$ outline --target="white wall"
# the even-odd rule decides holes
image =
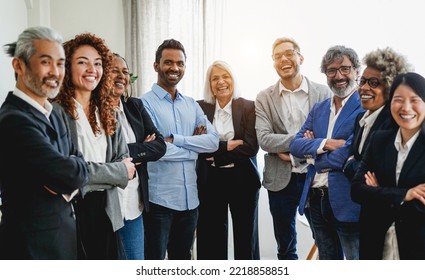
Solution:
[[[19,33],[27,27],[27,13],[25,4],[23,0],[18,1],[10,0],[0,0],[0,45],[1,49],[0,56],[0,104],[2,104],[8,92],[14,89],[15,83],[14,72],[11,65],[11,58],[6,55],[3,50],[3,46],[6,44],[11,43],[16,41]]]
[[[405,55],[419,73],[425,76],[425,61],[423,57],[423,48],[424,42],[422,30],[425,25],[425,18],[419,1],[413,0],[359,0],[355,1],[333,0],[322,0],[318,1],[304,0],[266,0],[262,1],[254,0],[226,0],[227,7],[225,16],[222,58],[231,64],[238,75],[244,95],[253,98],[262,89],[276,82],[278,77],[273,67],[273,62],[271,58],[272,44],[277,37],[292,37],[299,43],[305,59],[302,68],[302,72],[316,82],[327,83],[324,74],[320,73],[320,64],[322,56],[330,46],[341,44],[354,49],[362,59],[367,52],[388,46]]]
[[[52,0],[0,0],[0,46],[16,41],[19,34],[26,28],[30,26],[39,25],[49,26],[61,33],[65,40],[71,39],[77,34],[84,32],[91,32],[104,39],[111,50],[124,55],[125,48],[124,35],[124,20],[123,15],[122,0]],[[7,57],[2,50],[0,57],[0,105],[4,100],[8,91],[13,90],[15,83],[14,74],[11,65],[11,58]]]
[[[93,33],[97,36],[103,38],[106,42],[109,48],[114,52],[120,53],[124,56],[125,47],[124,36],[124,17],[123,13],[122,0],[51,0],[51,27],[55,29],[62,34],[65,40],[71,39],[76,35],[80,33],[87,32]]]

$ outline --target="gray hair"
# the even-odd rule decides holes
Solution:
[[[231,77],[233,81],[233,91],[232,98],[235,99],[239,98],[241,96],[238,84],[232,70],[231,69],[230,65],[223,61],[217,60],[212,63],[209,67],[206,73],[204,92],[204,100],[206,103],[215,104],[216,100],[216,99],[212,91],[211,86],[210,80],[212,71],[214,67],[215,67],[219,68],[228,72]]]
[[[46,40],[59,43],[61,46],[63,42],[63,39],[61,35],[51,28],[39,26],[37,27],[32,27],[28,28],[21,33],[18,38],[16,42],[4,45],[5,52],[10,56],[19,58],[23,60],[27,66],[31,57],[36,51],[36,50],[33,44],[33,40]]]
[[[357,54],[354,50],[350,48],[346,48],[345,46],[338,45],[330,48],[328,50],[324,56],[323,57],[321,64],[321,72],[325,74],[328,66],[336,61],[342,61],[344,56],[347,56],[351,62],[354,69],[359,69],[361,64]]]
[[[364,56],[363,61],[367,67],[373,68],[381,72],[381,77],[382,83],[385,89],[384,93],[387,100],[388,100],[390,90],[393,82],[396,76],[403,73],[406,73],[412,70],[412,66],[408,63],[406,58],[403,55],[399,54],[389,47],[384,48],[386,49],[378,49],[367,54]]]

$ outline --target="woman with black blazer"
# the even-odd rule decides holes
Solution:
[[[398,127],[390,122],[389,93],[394,78],[399,74],[407,72],[410,68],[405,57],[397,53],[389,47],[382,49],[378,49],[365,55],[363,61],[366,65],[359,82],[359,87],[358,91],[361,99],[361,105],[366,111],[359,114],[356,119],[352,144],[352,150],[353,156],[346,162],[343,172],[351,181],[359,165],[365,150],[374,131],[384,129],[389,129]]]
[[[228,64],[222,61],[215,61],[207,71],[204,95],[204,100],[198,102],[219,135],[220,140],[218,150],[211,154],[200,154],[197,167],[199,199],[200,199],[199,216],[197,231],[197,259],[228,259],[228,209],[230,208],[233,223],[234,259],[253,259],[258,258],[257,253],[258,248],[256,215],[260,182],[256,164],[256,155],[259,149],[255,129],[255,107],[253,102],[240,97],[233,73]]]
[[[425,130],[424,126],[425,112],[425,78],[415,73],[407,73],[396,76],[390,91],[390,107],[392,118],[400,128],[395,130],[378,131],[373,135],[360,166],[353,179],[352,188],[352,199],[361,204],[360,229],[360,259],[382,259],[386,241],[393,235],[395,242],[391,243],[391,249],[399,253],[394,259],[425,259],[425,174],[424,170],[425,162]]]
[[[124,227],[118,230],[118,238],[123,248],[123,255],[119,256],[122,259],[144,259],[144,230],[142,212],[149,212],[149,198],[148,181],[147,162],[159,160],[165,153],[166,147],[163,137],[154,125],[143,104],[141,99],[130,97],[128,90],[130,83],[130,73],[125,59],[114,53],[112,61],[112,72],[113,89],[112,93],[119,121],[123,129],[124,138],[126,139],[130,155],[136,165],[137,176],[129,182],[127,188],[120,192],[120,203],[124,218]]]

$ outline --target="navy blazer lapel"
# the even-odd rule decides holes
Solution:
[[[235,136],[234,139],[238,139],[241,138],[236,136],[239,135],[241,122],[242,120],[242,115],[243,107],[242,100],[240,99],[234,99],[232,102],[232,119],[233,123],[234,131]]]
[[[128,122],[136,137],[136,139],[145,139],[144,135],[145,133],[143,124],[143,120],[139,121],[135,120],[135,118],[140,118],[139,108],[135,105],[136,100],[132,100],[130,97],[126,102],[123,97],[121,97],[121,101],[123,106],[125,116],[126,116]]]
[[[212,104],[204,102],[203,107],[204,112],[211,124],[213,123],[215,110],[216,103]]]
[[[42,114],[42,113],[25,101],[20,98],[16,96],[11,92],[10,92],[7,98],[9,102],[15,106],[19,107],[22,110],[24,110],[31,114],[37,119],[43,123],[53,132],[54,132],[54,135],[57,139],[57,134],[55,129],[46,116]]]
[[[356,158],[360,156],[359,149],[359,147],[363,133],[364,129],[364,127],[360,126],[359,122],[362,117],[363,117],[364,113],[360,113],[357,117],[355,123],[355,134],[353,140],[353,146],[354,148],[353,153],[356,157]]]
[[[418,137],[412,147],[404,163],[399,177],[398,184],[399,185],[404,186],[404,183],[407,179],[408,178],[411,171],[415,169],[417,173],[418,168],[414,166],[419,162],[423,162],[424,161],[419,159],[425,156],[425,147],[424,143],[425,141],[425,137],[421,131]]]

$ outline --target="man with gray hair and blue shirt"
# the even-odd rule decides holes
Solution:
[[[13,57],[12,64],[16,79],[15,89],[9,93],[0,110],[0,178],[2,202],[2,223],[0,227],[0,259],[77,259],[77,236],[75,216],[70,200],[88,181],[88,172],[87,165],[81,154],[74,147],[64,125],[55,113],[48,99],[56,96],[61,86],[65,71],[65,54],[62,45],[62,37],[51,29],[44,27],[31,27],[19,35],[17,42],[6,45],[6,53]]]
[[[290,151],[294,156],[306,159],[309,166],[300,202],[299,209],[300,214],[306,213],[318,248],[320,259],[359,259],[359,223],[360,205],[351,200],[351,183],[342,171],[346,161],[352,153],[351,145],[353,136],[356,116],[363,111],[360,102],[360,98],[356,81],[359,75],[360,63],[358,56],[353,49],[342,46],[335,46],[328,49],[322,60],[321,71],[327,76],[327,82],[333,93],[333,97],[316,104],[311,111],[307,119],[290,146]]]
[[[259,144],[266,153],[264,157],[265,164],[262,184],[268,191],[270,211],[273,219],[274,234],[277,244],[277,258],[284,260],[291,260],[298,259],[296,247],[297,243],[296,224],[296,211],[299,201],[307,167],[305,160],[293,157],[289,151],[289,144],[304,122],[314,104],[331,96],[331,90],[326,86],[313,82],[299,72],[304,59],[298,44],[293,38],[278,38],[274,43],[272,49],[272,56],[275,69],[280,78],[275,84],[258,93],[255,103],[256,109],[256,131]]]

